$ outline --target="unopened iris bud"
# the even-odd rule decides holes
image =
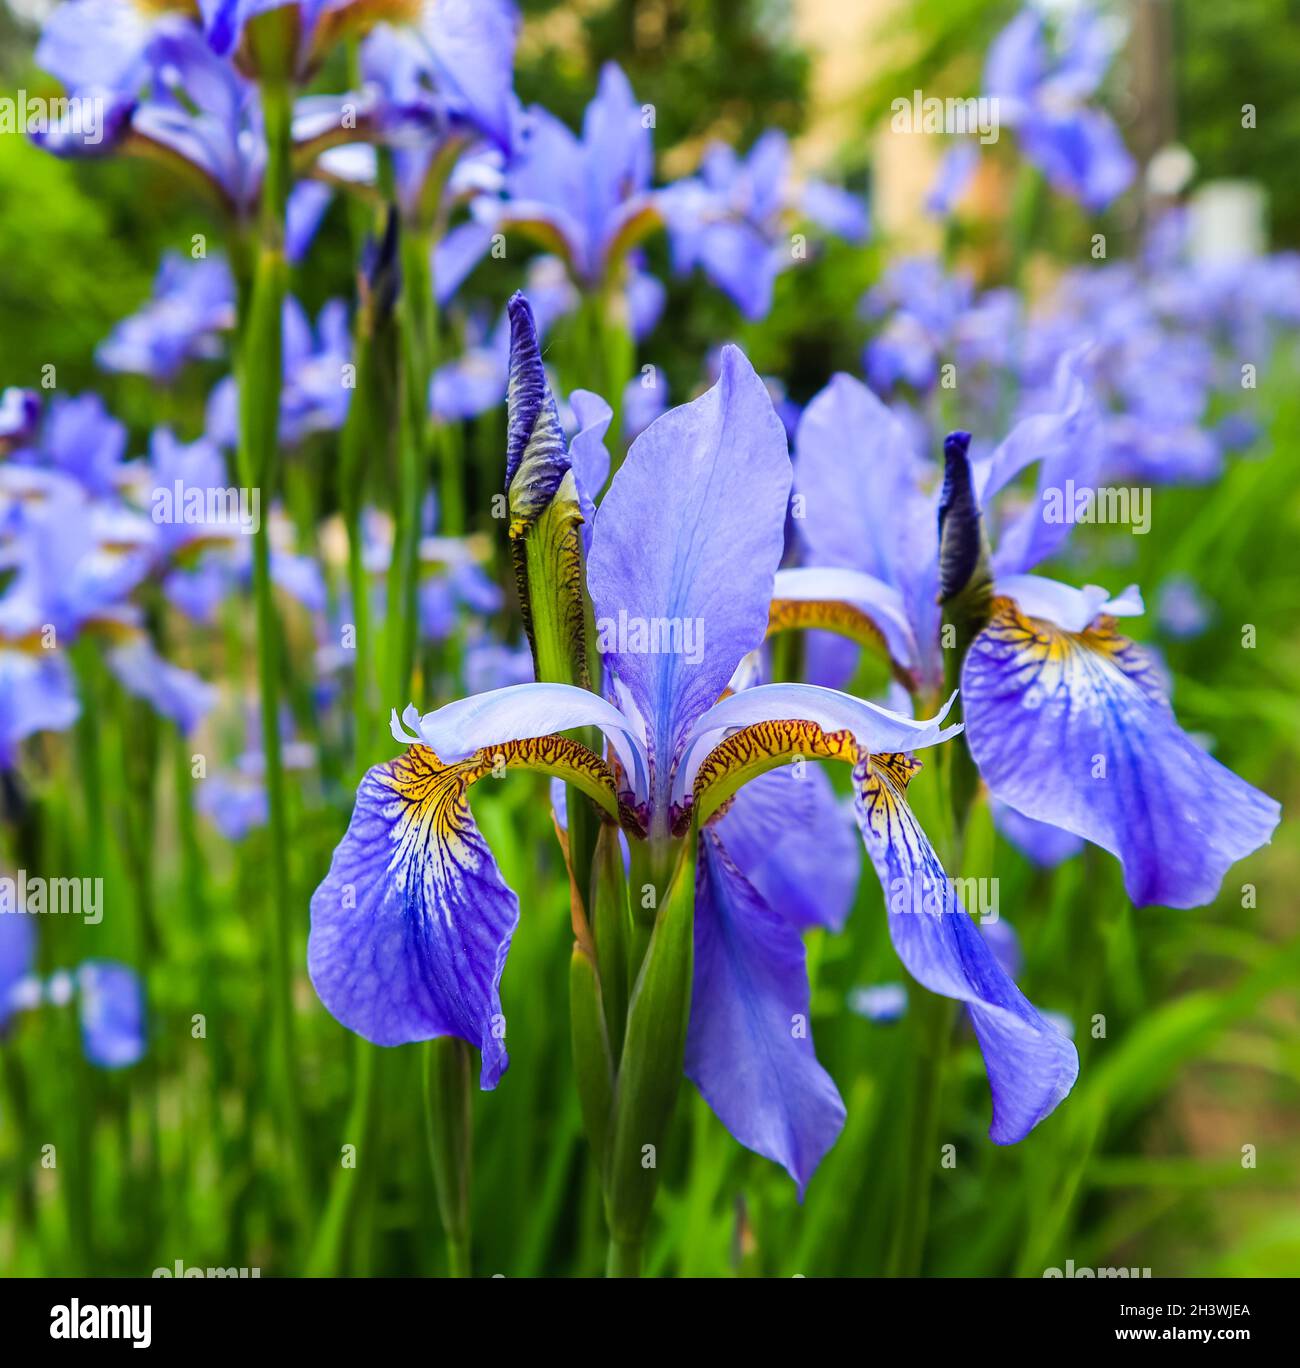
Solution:
[[[988,550],[979,509],[974,492],[968,453],[971,435],[967,432],[955,431],[947,436],[944,443],[945,475],[939,512],[940,572],[939,602],[946,603],[967,591],[988,593],[991,581],[988,565]]]
[[[582,519],[576,483],[555,402],[546,379],[533,313],[522,293],[515,293],[508,305],[511,330],[506,473],[512,551],[522,610],[539,680],[587,686],[586,629],[588,610],[585,593],[580,530]]]
[[[950,693],[957,689],[962,665],[971,643],[991,617],[993,587],[988,544],[974,490],[969,459],[970,433],[958,431],[949,434],[944,443],[945,475],[939,513],[939,601],[943,606],[946,686]],[[954,754],[949,790],[952,809],[959,830],[963,829],[978,787],[978,773],[963,742]]]

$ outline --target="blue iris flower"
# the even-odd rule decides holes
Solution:
[[[999,121],[1015,129],[1023,154],[1041,170],[1053,188],[1076,199],[1091,210],[1103,210],[1134,181],[1135,164],[1110,116],[1089,102],[1103,81],[1115,44],[1107,21],[1085,5],[1071,13],[1060,33],[1059,52],[1051,52],[1042,15],[1028,7],[1013,19],[990,47],[984,74],[984,95],[998,100]]]
[[[856,244],[866,239],[868,227],[867,211],[861,198],[822,180],[795,181],[788,139],[780,130],[770,130],[758,139],[744,158],[724,143],[715,143],[707,150],[698,175],[667,187],[659,196],[670,233],[675,269],[685,273],[697,266],[731,298],[747,319],[760,320],[770,311],[776,277],[795,263],[789,234],[800,220],[810,220],[826,232]]]
[[[104,370],[144,375],[159,381],[171,381],[190,360],[218,358],[222,352],[222,335],[233,330],[235,319],[235,284],[224,258],[194,260],[169,251],[160,265],[149,301],[136,313],[121,321],[96,351],[96,360]]]
[[[213,703],[214,689],[197,676],[162,659],[153,646],[132,593],[158,566],[166,548],[156,523],[118,498],[97,498],[55,465],[63,446],[40,447],[45,465],[7,467],[0,488],[0,562],[13,573],[0,596],[0,739],[0,768],[16,763],[18,743],[38,731],[67,729],[77,718],[80,708],[66,649],[81,636],[90,635],[106,643],[105,662],[120,684],[188,733]],[[110,465],[123,486],[139,467]],[[101,466],[91,461],[85,470],[102,475]],[[87,430],[79,417],[74,429]]]
[[[981,515],[1021,472],[1038,462],[1037,497],[1018,512],[1004,510],[992,556],[994,611],[966,654],[960,680],[968,748],[993,797],[1016,813],[1099,845],[1120,859],[1129,896],[1138,905],[1196,906],[1212,900],[1228,867],[1268,841],[1279,819],[1279,806],[1206,754],[1177,724],[1161,677],[1149,655],[1116,630],[1116,619],[1142,613],[1142,600],[1133,586],[1116,598],[1092,584],[1080,590],[1026,572],[1062,548],[1072,527],[1048,516],[1048,495],[1071,479],[1081,488],[1094,486],[1097,469],[1097,415],[1072,355],[1061,363],[1055,408],[1021,421],[991,455],[972,463],[967,434],[952,434],[945,443],[946,474],[966,496],[949,510],[943,542],[936,527],[938,491],[928,484],[896,419],[862,383],[841,374],[809,404],[798,433],[795,487],[804,497],[807,515],[798,525],[807,569],[781,572],[776,594],[849,603],[875,624],[898,670],[930,694],[944,678],[936,599],[963,579],[954,562],[970,561],[979,543]],[[1022,843],[1035,841],[1033,831],[1019,824]],[[852,662],[835,658],[840,673]]]
[[[36,955],[35,916],[20,909],[0,914],[0,1046],[19,1013],[36,1009],[45,1004],[61,1007],[76,999],[85,1056],[95,1066],[110,1069],[132,1066],[144,1055],[147,1044],[143,987],[135,970],[115,961],[90,959],[71,971],[58,971],[42,981],[35,973]]]
[[[543,501],[571,475],[588,520],[587,575],[603,669],[604,694],[562,684],[527,683],[466,698],[424,715],[409,706],[392,732],[408,749],[363,778],[349,827],[313,900],[308,969],[319,996],[337,1020],[376,1044],[393,1045],[451,1033],[481,1049],[481,1085],[494,1088],[508,1064],[500,986],[520,906],[471,816],[467,792],[483,776],[528,767],[564,779],[592,798],[633,844],[671,842],[699,825],[693,982],[685,1071],[739,1141],[785,1166],[802,1188],[843,1125],[844,1106],[806,1031],[790,1029],[810,1011],[802,929],[841,925],[852,902],[857,866],[849,827],[828,783],[786,763],[793,755],[842,760],[853,768],[856,824],[887,897],[889,930],[902,962],[926,988],[969,1004],[994,1094],[991,1137],[1002,1144],[1020,1139],[1066,1096],[1077,1072],[1076,1052],[1019,993],[955,898],[934,849],[906,803],[907,786],[918,765],[907,753],[941,743],[956,732],[939,715],[921,721],[831,689],[791,682],[728,691],[742,662],[765,638],[783,545],[792,473],[785,434],[762,381],[738,348],[724,350],[717,383],[699,398],[660,416],[635,440],[598,507],[592,508],[609,465],[600,455],[609,407],[598,402],[566,451],[526,303],[515,300],[508,466]],[[637,636],[652,625],[693,634],[697,650],[653,651]],[[598,754],[565,734],[585,726],[600,730],[607,746]]]
[[[517,112],[511,140],[511,156],[505,172],[503,199],[486,194],[473,202],[474,217],[489,234],[514,229],[529,234],[562,259],[575,283],[586,292],[618,280],[631,248],[662,221],[658,199],[651,189],[653,165],[652,125],[620,67],[608,62],[602,69],[596,95],[586,109],[581,138],[539,105]]]

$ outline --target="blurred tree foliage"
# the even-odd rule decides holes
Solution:
[[[808,56],[795,45],[791,20],[792,0],[613,0],[606,4],[575,4],[573,0],[522,0],[521,8],[530,26],[518,63],[517,90],[525,103],[540,102],[576,128],[593,90],[595,73],[604,61],[617,61],[626,71],[639,97],[656,108],[656,146],[660,151],[715,135],[746,148],[764,129],[775,126],[797,133],[807,115]]]
[[[722,137],[745,150],[765,128],[777,126],[796,136],[810,116],[810,57],[794,43],[792,14],[801,0],[520,0],[527,23],[519,54],[517,88],[524,102],[542,102],[577,128],[603,61],[619,60],[641,100],[654,106],[661,176],[692,171],[708,138]],[[0,332],[0,383],[37,383],[40,365],[55,364],[61,389],[116,386],[94,370],[93,349],[117,320],[141,304],[163,251],[188,250],[191,233],[215,229],[206,205],[164,169],[133,159],[61,163],[17,136],[0,136],[0,313],[10,324]],[[1300,131],[1300,103],[1291,96],[1300,45],[1300,0],[1238,0],[1231,5],[1169,0],[1173,4],[1179,130],[1198,161],[1202,177],[1246,174],[1269,186],[1275,241],[1300,241],[1300,184],[1286,174]],[[876,252],[827,247],[820,268],[782,279],[773,315],[761,329],[745,327],[732,307],[699,279],[671,280],[663,238],[648,243],[648,265],[670,284],[669,308],[646,348],[647,358],[666,370],[674,399],[689,397],[706,349],[729,336],[751,346],[762,369],[787,376],[793,398],[806,398],[836,366],[855,369],[862,334],[852,306],[875,274]],[[891,10],[879,34],[878,76],[864,89],[855,115],[864,141],[846,150],[849,184],[866,193],[865,135],[879,126],[899,91],[977,92],[985,48],[1017,8],[1015,0],[912,0]],[[351,243],[343,214],[334,209],[298,283],[313,314],[328,295],[349,292]],[[35,33],[0,4],[0,92],[55,93],[56,85],[31,64]],[[1243,137],[1240,105],[1256,104],[1259,128]],[[497,295],[506,283],[497,273],[470,286]]]
[[[1230,4],[1216,4],[1201,0],[1181,0],[1176,6],[1176,74],[1180,136],[1197,160],[1199,178],[1247,177],[1266,185],[1270,198],[1270,228],[1275,246],[1300,245],[1300,182],[1294,174],[1300,135],[1300,102],[1296,96],[1296,73],[1300,68],[1300,0],[1235,0]],[[1242,105],[1255,105],[1257,125],[1254,130],[1242,131]]]

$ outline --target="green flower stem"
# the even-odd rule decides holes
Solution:
[[[263,515],[254,537],[253,572],[259,693],[268,806],[271,915],[270,940],[270,1010],[273,1040],[271,1089],[279,1111],[282,1150],[288,1170],[290,1195],[300,1223],[305,1216],[303,1173],[304,1138],[295,1061],[291,966],[295,904],[288,862],[289,834],[279,723],[279,630],[270,571],[269,519]],[[291,87],[281,79],[263,82],[262,98],[267,145],[260,237],[245,317],[240,319],[239,370],[241,481],[260,492],[261,505],[267,512],[275,482],[282,369],[282,313],[288,278],[283,246],[284,207],[290,172]]]
[[[888,1269],[893,1277],[912,1277],[920,1275],[927,1234],[931,1186],[938,1160],[938,1128],[944,1070],[954,1024],[956,1003],[923,989],[912,994],[913,1008],[912,1092],[909,1100],[908,1121],[902,1132],[906,1138],[903,1182]]]
[[[400,709],[408,701],[417,645],[420,522],[431,443],[428,402],[436,321],[428,235],[419,231],[403,228],[399,247],[402,268],[401,299],[399,308],[400,372],[398,399],[398,490],[393,554],[389,572],[388,650],[389,700]]]
[[[472,1142],[471,1077],[472,1068],[470,1047],[457,1037],[443,1036],[426,1043],[425,1095],[427,1130],[439,1212],[446,1236],[450,1277],[470,1277],[470,1205]]]
[[[315,1237],[307,1263],[307,1275],[311,1277],[338,1276],[342,1249],[363,1183],[363,1170],[340,1165],[334,1175],[326,1208]],[[352,1100],[343,1137],[346,1143],[355,1144],[360,1164],[371,1163],[371,1145],[376,1129],[377,1093],[375,1082],[377,1047],[357,1035],[354,1039],[354,1068]]]
[[[693,922],[697,834],[693,826],[685,841],[677,843],[678,863],[666,896],[660,904],[641,969],[632,992],[628,1014],[626,1038],[616,1084],[606,1210],[611,1239],[608,1267],[613,1276],[637,1276],[640,1268],[640,1252],[657,1188],[659,1157],[679,1088],[683,1064],[693,968]]]
[[[369,583],[365,567],[362,519],[365,506],[366,451],[378,452],[385,448],[377,419],[376,330],[379,326],[371,301],[365,301],[358,310],[354,336],[355,386],[340,436],[340,500],[348,541],[348,578],[354,634],[353,703],[353,760],[356,779],[372,760],[375,709],[371,669],[375,653],[371,635]]]
[[[205,1016],[219,1024],[207,1037],[209,1056],[209,1094],[208,1123],[212,1127],[213,1149],[219,1158],[224,1154],[225,1146],[221,1099],[227,1068],[226,1033],[220,1026],[223,1011],[220,968],[216,943],[209,920],[210,910],[207,893],[206,865],[199,842],[194,801],[194,785],[190,745],[186,736],[178,729],[173,732],[175,767],[175,794],[182,880],[191,921],[191,933],[199,950],[199,980],[202,1008]]]
[[[618,827],[602,822],[597,839],[590,905],[591,926],[595,942],[596,960],[609,1048],[615,1069],[622,1054],[630,992],[631,923],[626,879]]]
[[[607,1278],[640,1278],[642,1269],[642,1243],[638,1241],[624,1243],[616,1239],[610,1239],[606,1269]]]

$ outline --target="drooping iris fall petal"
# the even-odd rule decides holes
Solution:
[[[784,1166],[803,1192],[808,1179],[843,1127],[846,1111],[834,1083],[816,1058],[809,1026],[809,993],[803,944],[797,928],[765,901],[732,861],[715,831],[702,832],[696,883],[694,979],[685,1058],[685,1071],[732,1135],[747,1147]]]
[[[856,810],[866,847],[884,891],[890,935],[896,951],[908,971],[923,987],[966,1004],[983,1054],[993,1100],[993,1116],[989,1137],[997,1144],[1021,1141],[1069,1092],[1079,1071],[1076,1048],[1039,1014],[1007,974],[961,903],[934,849],[906,802],[906,786],[918,764],[902,756],[874,756],[863,759],[855,769]]]
[[[1149,658],[1105,618],[1077,633],[1025,614],[1010,598],[999,598],[991,624],[975,639],[962,670],[962,692],[970,751],[994,796],[1027,816],[1080,835],[1116,855],[1123,865],[1126,891],[1134,903],[1190,907],[1212,901],[1229,866],[1269,841],[1280,816],[1280,806],[1205,753],[1178,725]]]

